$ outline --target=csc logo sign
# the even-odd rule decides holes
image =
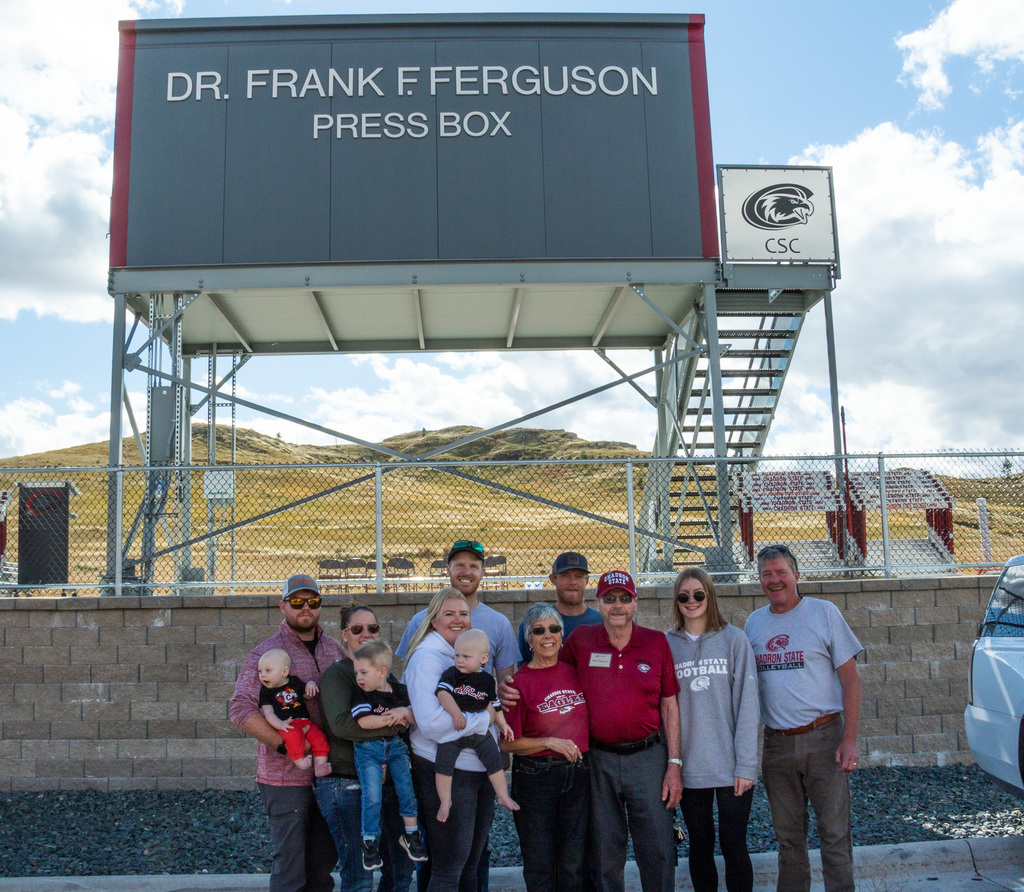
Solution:
[[[742,218],[751,226],[766,231],[779,231],[806,224],[815,211],[811,199],[813,192],[800,184],[782,183],[765,187],[754,192],[745,199],[742,206]],[[764,242],[765,252],[775,255],[797,255],[801,253],[798,238],[788,237],[771,237]]]
[[[774,652],[785,651],[789,645],[789,636],[786,634],[782,634],[774,637],[764,644],[767,651]]]

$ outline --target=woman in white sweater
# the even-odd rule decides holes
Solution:
[[[464,749],[458,757],[452,779],[452,806],[446,821],[437,821],[440,802],[436,789],[434,765],[438,743],[453,741],[469,733],[481,734],[490,732],[488,712],[465,713],[466,727],[457,731],[451,716],[444,709],[435,693],[440,676],[455,663],[454,643],[459,634],[471,627],[470,612],[464,596],[454,588],[445,588],[431,599],[424,622],[411,640],[403,680],[407,686],[415,723],[410,735],[413,780],[419,804],[420,821],[427,834],[430,861],[420,868],[430,873],[428,892],[477,892],[477,869],[493,818],[495,799],[486,769],[472,749]]]
[[[712,809],[718,801],[719,839],[725,863],[727,892],[750,892],[754,880],[746,839],[753,785],[757,775],[757,734],[759,713],[756,668],[750,644],[743,631],[727,623],[719,610],[714,585],[709,575],[702,568],[687,568],[679,574],[674,585],[675,628],[667,633],[679,686],[683,796],[680,803],[689,838],[689,866],[694,892],[716,892],[719,880],[714,859],[715,828]]]

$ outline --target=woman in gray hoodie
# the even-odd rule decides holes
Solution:
[[[714,892],[719,888],[714,856],[715,829],[712,810],[717,799],[719,839],[725,863],[727,892],[752,892],[753,876],[746,838],[754,782],[757,776],[757,737],[759,710],[755,662],[750,645],[743,631],[727,623],[719,610],[714,585],[708,573],[700,568],[686,568],[674,582],[674,627],[667,634],[680,687],[678,698],[681,725],[683,797],[680,803],[689,836],[689,866],[694,892]]]

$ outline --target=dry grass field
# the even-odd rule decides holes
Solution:
[[[597,567],[625,566],[628,560],[626,459],[633,459],[634,504],[639,509],[646,477],[645,453],[625,443],[588,442],[564,431],[513,429],[478,440],[439,456],[438,460],[491,462],[495,464],[438,468],[407,466],[359,446],[325,447],[295,445],[248,430],[238,430],[233,505],[209,503],[203,498],[204,470],[167,474],[168,499],[160,506],[151,543],[154,582],[168,584],[181,577],[181,567],[214,568],[213,579],[238,582],[233,591],[256,590],[297,570],[315,571],[321,559],[358,560],[375,564],[378,532],[375,462],[380,460],[382,560],[400,556],[414,562],[413,577],[429,577],[451,541],[463,537],[481,540],[489,553],[503,555],[502,576],[544,576],[554,555],[569,548],[585,551]],[[24,480],[71,480],[79,491],[71,499],[69,586],[98,584],[105,568],[108,485],[106,442],[0,460],[0,489],[13,489]],[[993,563],[1024,550],[1024,475],[992,476],[983,465],[933,469],[954,500],[954,538],[958,563],[982,562],[977,499],[987,499]],[[146,524],[137,522],[146,487],[135,443],[124,441],[124,536],[130,538],[129,557],[139,557]],[[823,513],[758,514],[754,530],[758,542],[825,539],[826,533]],[[385,445],[410,455],[422,455],[479,430],[472,427],[408,433],[385,441]],[[923,511],[890,514],[891,539],[926,537]],[[197,466],[207,458],[206,425],[194,427],[193,456]],[[8,558],[17,561],[18,531],[16,502],[8,518]],[[217,430],[218,463],[230,462],[229,431]],[[868,539],[882,538],[880,514],[868,515]],[[191,539],[187,554],[175,544]]]

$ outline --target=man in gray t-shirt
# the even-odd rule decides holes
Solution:
[[[855,659],[863,649],[839,611],[831,602],[799,596],[797,589],[799,574],[796,558],[785,545],[773,545],[758,554],[759,579],[769,604],[751,614],[744,628],[755,655],[762,721],[765,725],[762,773],[779,848],[777,892],[809,892],[811,880],[807,846],[808,801],[815,812],[821,844],[822,871],[826,892],[854,892],[850,822],[849,774],[858,764],[857,730],[862,693]]]

